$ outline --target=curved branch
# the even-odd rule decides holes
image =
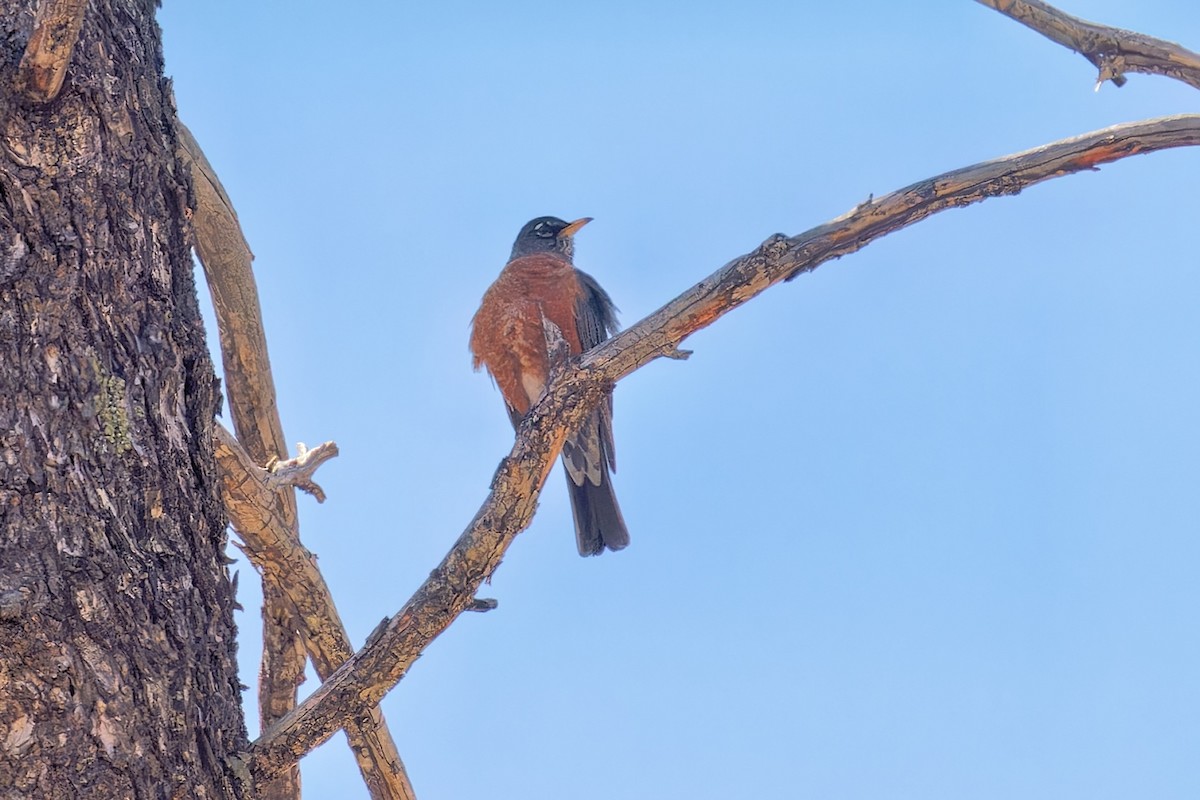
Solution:
[[[189,129],[178,119],[179,158],[191,171],[195,196],[193,223],[196,251],[204,270],[217,321],[226,397],[235,430],[254,465],[287,458],[286,444],[279,416],[257,289],[252,270],[253,255],[243,235],[231,201]],[[288,578],[270,565],[252,534],[248,537],[235,525],[245,544],[243,550],[260,571],[263,583],[263,649],[260,665],[258,695],[261,724],[266,727],[295,707],[298,680],[303,674],[305,659],[300,640],[300,615],[288,599]],[[294,492],[284,489],[271,493],[280,536],[299,530]],[[289,800],[300,797],[299,774],[263,790],[270,800]]]
[[[1055,42],[1081,54],[1099,70],[1097,88],[1108,79],[1119,87],[1125,84],[1124,72],[1128,71],[1162,75],[1180,80],[1200,90],[1200,55],[1177,44],[1138,33],[1089,22],[1067,14],[1039,0],[976,0],[981,3],[1025,25]]]
[[[197,250],[215,306],[227,399],[236,435],[256,463],[264,464],[273,459],[287,459],[287,447],[276,404],[276,396],[257,288],[252,269],[253,255],[244,237],[231,201],[195,139],[182,122],[177,122],[180,142],[180,156],[192,171],[196,197],[196,207],[193,221]],[[291,493],[285,493],[290,500],[289,521],[294,523],[295,503]]]
[[[1043,181],[1082,171],[1097,171],[1100,165],[1133,156],[1171,148],[1200,145],[1200,114],[1185,114],[1121,124],[938,175],[877,198],[869,199],[843,216],[791,238],[776,234],[752,253],[735,260],[641,322],[582,356],[580,365],[605,380],[617,381],[684,339],[779,280],[789,280],[829,260],[853,253],[875,240],[945,209],[969,205],[989,198],[1014,194]]]
[[[228,400],[238,438],[217,425],[216,453],[226,506],[247,553],[264,577],[264,652],[259,705],[266,727],[295,705],[296,676],[303,670],[303,657],[297,669],[292,638],[299,637],[321,680],[327,679],[354,652],[329,590],[311,554],[300,544],[294,492],[286,483],[289,474],[302,480],[325,458],[337,454],[332,442],[292,461],[278,461],[286,457],[286,445],[278,412],[256,284],[251,267],[253,257],[244,238],[233,206],[195,139],[179,121],[180,157],[192,170],[196,195],[196,246],[212,295],[217,317]],[[412,800],[413,789],[380,709],[358,706],[354,717],[346,721],[347,736],[366,786],[374,800]],[[274,463],[279,474],[266,473],[259,464]]]
[[[463,611],[472,607],[478,586],[494,572],[511,540],[531,522],[541,488],[565,437],[595,407],[605,387],[652,360],[673,354],[682,340],[768,288],[942,210],[1017,192],[1040,181],[1086,170],[1133,155],[1179,146],[1200,145],[1200,115],[1186,115],[1121,125],[933,177],[864,204],[841,217],[793,238],[775,234],[755,251],[734,260],[650,316],[567,365],[523,421],[511,453],[498,467],[489,497],[444,560],[396,615],[383,621],[366,645],[307,699],[253,743],[246,759],[252,773],[261,780],[324,741],[364,704],[376,703],[400,680],[427,645]]]

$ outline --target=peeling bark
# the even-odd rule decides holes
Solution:
[[[31,102],[44,103],[54,99],[62,87],[88,4],[87,0],[43,0],[38,6],[33,30],[20,63],[16,84]]]

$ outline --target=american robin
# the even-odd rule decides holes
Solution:
[[[591,276],[573,266],[574,234],[592,219],[585,217],[569,223],[554,217],[539,217],[526,224],[517,235],[508,263],[486,293],[472,321],[470,344],[475,369],[485,366],[503,395],[514,429],[544,391],[551,366],[543,318],[558,326],[572,356],[598,345],[617,330],[616,309],[608,295]],[[623,548],[629,543],[629,535],[612,488],[610,470],[616,470],[612,434],[612,397],[610,393],[578,430],[567,438],[562,451],[580,555],[586,556]]]

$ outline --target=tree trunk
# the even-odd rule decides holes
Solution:
[[[220,400],[197,309],[186,217],[191,183],[176,161],[172,98],[163,71],[153,0],[91,0],[60,93],[41,104],[16,66],[35,34],[34,0],[0,0],[0,349],[0,798],[237,798],[243,794],[225,759],[246,745],[235,659],[234,599],[223,557],[225,530],[212,453],[213,417]],[[71,35],[70,27],[47,25],[41,33],[54,46]]]

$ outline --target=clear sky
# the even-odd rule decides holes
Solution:
[[[1200,150],[1137,157],[929,220],[766,294],[689,340],[690,362],[653,362],[616,389],[617,489],[634,543],[624,552],[586,560],[576,556],[562,473],[555,469],[533,526],[518,538],[484,596],[499,599],[498,611],[463,618],[435,642],[383,705],[421,800],[605,798],[1200,798],[1200,417],[1197,184]],[[468,321],[523,223],[534,216],[596,217],[577,239],[577,263],[600,279],[631,324],[774,232],[799,233],[866,200],[936,173],[1115,123],[1199,109],[1196,90],[1148,75],[1093,93],[1094,70],[1081,58],[974,2],[347,3],[167,1],[159,15],[179,109],[228,188],[254,252],[284,426],[291,442],[337,440],[343,454],[319,473],[329,501],[301,500],[302,538],[319,558],[355,645],[408,598],[474,515],[513,436],[499,395],[485,375],[470,371]],[[1072,0],[1065,11],[1200,48],[1200,9],[1193,0]],[[303,763],[306,798],[367,798],[341,734]],[[243,682],[257,675],[257,580],[242,567]]]

